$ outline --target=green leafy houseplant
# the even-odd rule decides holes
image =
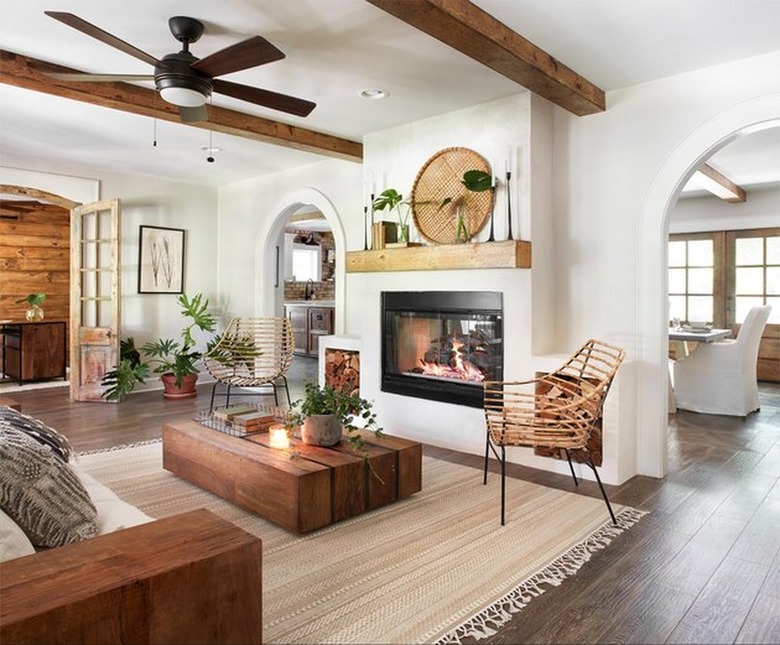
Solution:
[[[461,182],[469,192],[482,192],[493,189],[493,178],[490,173],[476,169],[472,169],[464,172]],[[467,194],[458,198],[455,202],[457,211],[456,232],[456,237],[459,241],[464,242],[468,241],[471,235],[467,229],[462,210],[468,207]],[[453,201],[453,197],[446,197],[440,205],[440,209]]]
[[[382,437],[382,429],[378,424],[375,413],[372,411],[373,403],[356,395],[352,395],[328,385],[320,386],[315,383],[309,382],[304,385],[304,398],[295,401],[291,408],[288,424],[301,425],[305,422],[306,418],[317,415],[334,415],[346,433],[350,445],[354,452],[359,452],[363,445],[363,438],[356,432],[360,429],[355,425],[356,417],[362,419],[364,429],[372,430],[377,437]]]
[[[16,301],[17,304],[26,303],[31,307],[38,306],[38,307],[45,301],[46,297],[46,293],[42,292],[32,293],[25,297]]]
[[[43,319],[44,313],[41,305],[47,297],[45,292],[39,292],[37,293],[32,293],[25,297],[16,301],[16,304],[27,303],[29,308],[27,310],[25,315],[28,321],[33,322],[39,321]]]
[[[183,316],[191,321],[183,328],[180,341],[172,339],[160,339],[144,344],[140,350],[151,359],[150,363],[154,364],[154,373],[162,375],[171,374],[175,376],[176,387],[181,387],[185,376],[199,374],[197,363],[203,354],[195,348],[196,343],[193,334],[194,329],[209,332],[214,332],[216,325],[215,317],[208,311],[209,300],[203,298],[202,294],[197,294],[190,299],[184,292],[177,299]]]
[[[374,211],[395,210],[399,224],[398,242],[408,242],[409,227],[408,224],[411,205],[411,200],[403,200],[403,195],[393,188],[388,188],[380,193],[373,203]]]
[[[134,339],[130,337],[120,341],[120,362],[111,370],[105,373],[101,382],[103,386],[107,388],[102,395],[106,400],[122,402],[128,394],[132,392],[138,382],[144,383],[149,374],[149,365],[142,361],[140,353],[135,346]]]

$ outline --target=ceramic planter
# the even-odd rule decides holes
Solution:
[[[337,416],[329,415],[312,415],[305,418],[301,427],[301,438],[304,443],[312,445],[327,446],[333,446],[341,441],[343,429]]]

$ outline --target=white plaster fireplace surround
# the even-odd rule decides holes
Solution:
[[[536,372],[554,370],[567,356],[551,355],[556,338],[554,260],[555,256],[552,205],[552,110],[549,103],[530,94],[521,94],[367,136],[364,141],[364,178],[375,179],[377,192],[391,186],[406,195],[411,190],[417,171],[433,153],[451,146],[466,146],[486,157],[500,179],[494,211],[496,240],[506,240],[506,185],[502,182],[508,159],[512,163],[511,200],[514,238],[532,241],[532,269],[478,269],[353,273],[345,274],[346,321],[344,333],[361,347],[361,395],[375,402],[375,409],[382,424],[392,433],[429,444],[475,454],[484,454],[485,436],[484,415],[481,409],[381,392],[381,292],[386,291],[494,291],[503,295],[504,380],[533,378]],[[620,378],[619,374],[605,407],[603,481],[618,484],[618,452],[621,448],[617,424]],[[535,456],[530,449],[509,449],[508,460],[546,470],[568,473],[568,466],[556,460]],[[488,226],[477,237],[478,242],[488,239]],[[587,479],[593,476],[586,467],[578,473]],[[363,246],[361,239],[349,248]]]

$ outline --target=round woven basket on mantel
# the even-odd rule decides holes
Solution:
[[[439,151],[424,164],[418,173],[412,190],[413,210],[413,220],[416,228],[425,239],[436,244],[453,244],[457,242],[457,203],[464,204],[463,215],[469,239],[477,235],[489,220],[493,207],[494,191],[472,192],[463,185],[462,180],[464,173],[469,170],[481,170],[491,174],[491,169],[487,160],[475,151],[462,147],[451,147]],[[446,205],[442,206],[446,199],[450,200]]]

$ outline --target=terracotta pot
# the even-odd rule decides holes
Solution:
[[[343,429],[338,417],[334,415],[312,415],[305,418],[301,428],[301,438],[304,443],[311,445],[328,446],[332,446],[336,444],[341,440]]]
[[[164,398],[171,399],[176,399],[189,398],[197,396],[196,383],[199,374],[186,375],[183,379],[181,388],[176,386],[176,377],[172,374],[164,374],[160,377],[164,387]]]

